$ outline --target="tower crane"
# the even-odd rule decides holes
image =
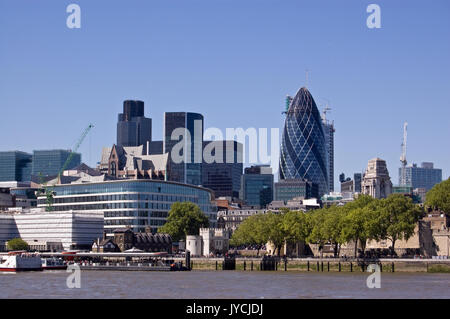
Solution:
[[[405,121],[403,128],[403,141],[401,145],[401,151],[400,161],[402,165],[401,180],[401,184],[402,186],[406,186],[406,169],[407,161],[406,157],[407,145],[407,127],[408,123],[406,122]]]
[[[89,124],[88,126],[83,132],[77,142],[75,146],[71,151],[67,159],[58,173],[57,178],[57,184],[60,184],[61,180],[61,175],[68,166],[72,160],[73,157],[76,152],[89,132],[94,126],[93,124]],[[44,182],[43,191],[44,189],[43,194],[45,194],[46,198],[46,205],[47,203],[46,211],[51,211],[53,210],[52,206],[53,202],[54,191],[52,186],[47,186]]]

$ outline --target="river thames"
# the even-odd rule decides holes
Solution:
[[[346,273],[256,272],[228,271],[154,272],[81,271],[81,288],[68,288],[66,282],[70,274],[63,271],[16,273],[0,273],[0,298],[121,298],[218,298],[256,298],[380,298],[450,298],[450,274],[404,273],[382,273],[381,278],[381,288],[368,288],[366,284],[368,273]]]

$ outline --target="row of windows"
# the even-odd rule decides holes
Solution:
[[[168,214],[168,212],[158,211],[154,211],[150,212],[146,211],[114,211],[110,212],[104,212],[104,216],[105,218],[112,217],[146,217],[163,218],[167,218]]]
[[[107,226],[143,226],[147,225],[156,226],[161,226],[165,224],[165,220],[158,220],[150,219],[150,221],[147,219],[119,219],[115,220],[105,220],[104,225]]]
[[[85,204],[63,205],[53,206],[54,211],[77,210],[97,210],[120,209],[153,209],[170,210],[172,203],[147,203],[141,202],[139,203],[135,202],[119,202],[115,203],[93,204]],[[39,205],[46,205],[45,200],[39,200]]]
[[[86,196],[55,198],[54,202],[55,204],[62,203],[87,202],[122,201],[128,200],[137,201],[166,201],[170,202],[183,201],[188,200],[192,202],[198,202],[198,198],[194,196],[185,196],[165,195],[143,194],[116,194],[112,195],[100,195]]]

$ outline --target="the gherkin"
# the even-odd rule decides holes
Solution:
[[[290,104],[287,112],[283,134],[280,155],[280,179],[304,179],[318,184],[319,196],[328,193],[328,179],[326,159],[325,136],[319,111],[313,98],[309,91],[303,86],[297,93]]]

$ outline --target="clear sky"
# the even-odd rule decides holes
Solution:
[[[0,150],[21,150],[30,152],[34,149],[72,148],[88,123],[96,125],[80,149],[84,161],[93,166],[100,160],[101,147],[115,144],[117,116],[125,99],[140,99],[144,101],[146,116],[153,118],[153,139],[162,139],[163,111],[189,111],[203,113],[206,127],[282,128],[284,124],[284,101],[286,94],[294,95],[299,88],[305,85],[305,69],[309,70],[308,87],[320,108],[328,102],[332,110],[327,117],[335,122],[335,180],[342,171],[349,175],[363,170],[370,158],[379,157],[386,160],[394,184],[398,183],[403,122],[408,121],[408,162],[432,161],[448,178],[450,171],[450,2],[446,0],[421,1],[379,0],[362,1],[238,0],[180,0],[138,1],[62,0],[46,1],[0,0]],[[367,7],[371,2],[381,6],[381,29],[370,29],[366,27]],[[66,8],[71,2],[81,6],[81,29],[68,29]]]

